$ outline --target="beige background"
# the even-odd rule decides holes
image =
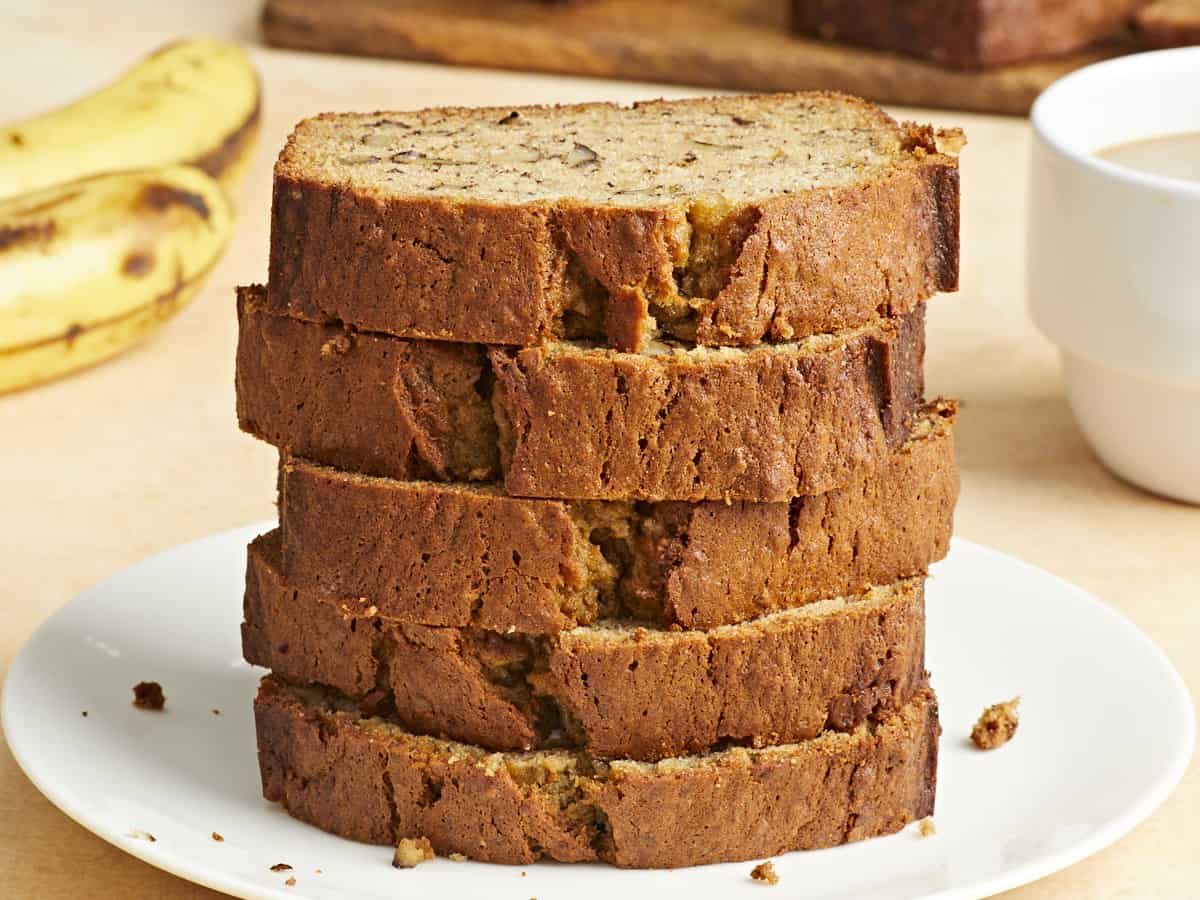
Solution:
[[[241,219],[233,247],[195,303],[151,343],[93,371],[20,395],[0,397],[0,604],[0,670],[5,671],[28,633],[76,592],[146,555],[191,538],[272,515],[273,452],[237,432],[233,409],[234,285],[265,277],[271,160],[295,119],[320,111],[654,96],[680,90],[253,51],[265,84],[264,123],[258,155],[236,199]],[[964,290],[930,306],[929,389],[963,397],[958,439],[964,486],[956,533],[1015,554],[1093,590],[1133,619],[1165,647],[1195,693],[1200,682],[1200,511],[1140,493],[1109,476],[1085,447],[1068,414],[1053,348],[1034,330],[1024,309],[1022,227],[1029,130],[1022,120],[899,111],[912,117],[965,126],[971,143],[963,155]],[[172,6],[111,0],[104,3],[28,3],[30,11],[0,11],[0,119],[13,119],[56,104],[102,83],[163,39],[205,32],[254,41],[254,4],[232,1]],[[76,826],[39,795],[0,745],[0,897],[193,898],[217,896],[134,860]],[[1025,898],[1180,898],[1197,896],[1200,879],[1200,775],[1193,765],[1180,788],[1157,814],[1108,851],[1011,896]]]

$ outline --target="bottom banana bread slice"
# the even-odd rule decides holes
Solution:
[[[349,839],[390,846],[401,839],[425,837],[440,855],[458,854],[492,863],[527,864],[541,858],[570,862],[600,860],[628,868],[668,868],[766,857],[793,850],[822,848],[889,833],[933,813],[939,727],[935,694],[925,688],[893,718],[846,733],[826,733],[806,742],[755,749],[740,748],[649,763],[598,760],[585,754],[563,751],[491,753],[475,746],[412,734],[382,719],[367,717],[342,696],[330,691],[294,687],[271,675],[263,680],[254,708],[264,797],[282,804],[292,816]]]
[[[292,682],[336,687],[371,712],[384,712],[412,731],[466,741],[495,751],[577,747],[597,756],[651,760],[703,751],[726,742],[757,746],[810,738],[825,730],[849,731],[868,719],[885,719],[903,706],[924,682],[924,578],[915,577],[849,597],[833,598],[706,631],[669,630],[632,621],[608,621],[551,635],[506,634],[474,628],[433,627],[395,622],[363,608],[361,601],[325,597],[315,590],[292,588],[279,572],[277,531],[258,538],[249,548],[242,646],[247,661],[273,670]]]

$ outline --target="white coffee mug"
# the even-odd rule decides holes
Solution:
[[[1073,72],[1047,89],[1035,103],[1031,116],[1034,133],[1029,202],[1027,281],[1030,310],[1036,324],[1061,350],[1070,404],[1085,435],[1102,460],[1119,475],[1149,490],[1200,504],[1200,183],[1145,173],[1097,158],[1096,152],[1123,143],[1178,133],[1200,132],[1200,46],[1121,57]]]

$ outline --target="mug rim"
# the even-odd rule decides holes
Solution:
[[[1078,150],[1064,134],[1060,121],[1052,118],[1048,110],[1063,92],[1078,89],[1077,85],[1113,69],[1131,68],[1167,72],[1192,62],[1200,81],[1200,45],[1131,54],[1095,63],[1076,70],[1057,80],[1037,96],[1030,113],[1031,126],[1036,137],[1058,155],[1099,176],[1128,183],[1132,186],[1186,196],[1200,198],[1200,182],[1142,171],[1103,159],[1094,153]],[[1143,139],[1150,139],[1156,135],[1146,135]]]

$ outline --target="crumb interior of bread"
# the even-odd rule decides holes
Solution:
[[[733,205],[808,189],[842,186],[911,158],[909,132],[869,103],[829,94],[797,94],[758,98],[718,97],[687,101],[643,103],[628,107],[600,104],[537,108],[449,109],[322,116],[300,123],[282,157],[279,170],[305,180],[335,184],[378,197],[439,198],[498,204],[569,202],[618,206],[685,204],[697,197],[716,196]]]
[[[429,755],[437,755],[449,761],[466,761],[480,766],[491,774],[507,773],[519,784],[542,789],[547,787],[556,795],[564,795],[588,782],[601,783],[624,771],[671,773],[739,763],[752,763],[761,759],[814,752],[835,752],[894,723],[907,726],[922,715],[929,696],[923,690],[902,710],[885,722],[869,721],[848,732],[826,731],[806,741],[755,748],[738,746],[693,755],[669,758],[653,762],[599,759],[581,751],[557,749],[513,752],[491,752],[477,746],[443,738],[413,734],[390,720],[364,715],[353,701],[336,691],[325,687],[292,685],[275,676],[269,676],[274,689],[286,692],[319,715],[343,717],[365,730],[412,746]]]
[[[569,254],[567,264],[562,274],[563,303],[555,334],[561,339],[599,339],[606,334],[609,292],[580,262],[574,254]],[[566,240],[560,236],[557,241],[564,244]]]
[[[710,636],[767,631],[787,626],[801,620],[816,619],[839,614],[849,609],[873,609],[887,606],[901,596],[920,587],[922,578],[909,578],[890,585],[872,587],[860,595],[824,599],[798,606],[775,611],[740,622],[717,626],[700,633]],[[617,641],[626,640],[636,633],[639,642],[672,640],[680,633],[651,623],[627,619],[603,619],[589,625],[577,627],[563,634],[565,638],[583,641]]]
[[[886,318],[878,318],[861,326],[808,336],[798,341],[763,344],[745,347],[694,345],[689,341],[661,333],[657,339],[648,341],[637,353],[624,352],[606,347],[594,340],[584,339],[548,341],[542,348],[551,359],[564,356],[594,355],[617,359],[669,359],[670,363],[704,365],[725,361],[739,361],[763,354],[788,355],[811,355],[826,352],[863,336],[888,335],[895,329],[893,321]]]

